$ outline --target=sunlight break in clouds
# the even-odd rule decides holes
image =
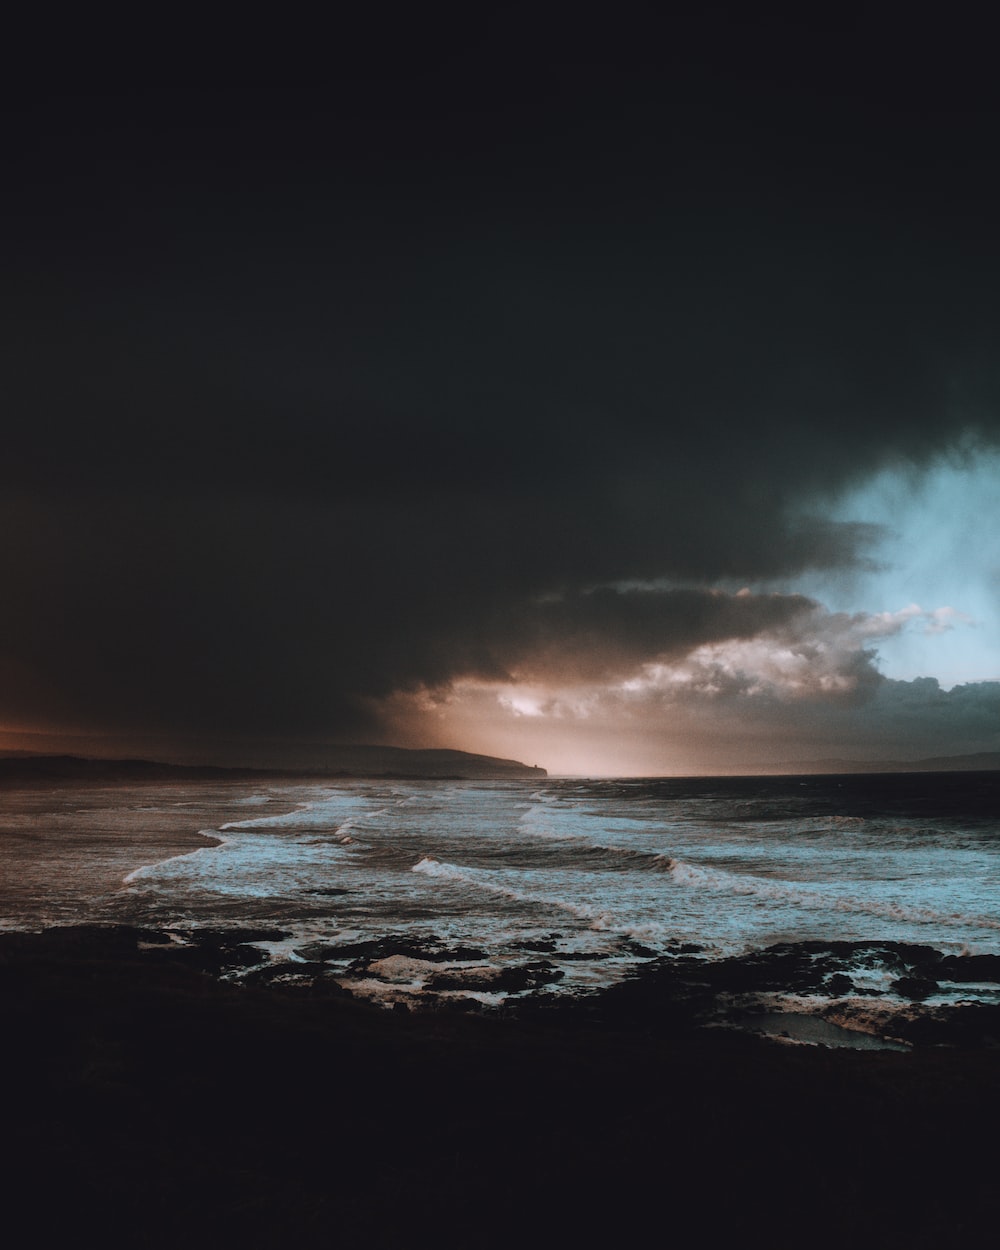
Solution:
[[[521,753],[544,759],[553,771],[638,773],[722,771],[774,767],[827,754],[859,759],[883,757],[891,737],[915,755],[940,753],[940,726],[946,723],[955,749],[983,749],[991,716],[1000,711],[998,689],[987,682],[946,693],[934,679],[906,683],[888,679],[878,670],[879,647],[907,630],[936,635],[952,628],[961,615],[949,607],[930,609],[911,604],[894,612],[832,613],[817,605],[781,626],[747,638],[733,638],[692,647],[685,655],[652,656],[615,680],[568,680],[565,665],[550,682],[538,677],[504,682],[464,679],[442,689],[395,695],[382,707],[397,732],[414,741],[446,741],[459,734],[476,750],[501,754]]]

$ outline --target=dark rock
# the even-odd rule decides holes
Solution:
[[[477,960],[482,960],[488,958],[487,953],[480,949],[460,946],[451,949],[434,952],[423,957],[438,961],[446,961],[453,962]]]
[[[401,956],[431,962],[460,962],[489,959],[487,953],[480,949],[462,946],[449,948],[432,943],[423,944],[403,936],[391,935],[382,939],[340,943],[311,943],[299,949],[312,952],[310,957],[328,960],[354,959],[357,965],[394,956]]]
[[[936,969],[938,979],[961,983],[978,982],[1000,983],[1000,956],[983,954],[981,955],[948,955],[941,958]]]
[[[237,928],[220,930],[208,929],[186,931],[183,935],[188,941],[203,948],[228,949],[236,945],[257,942],[279,941],[289,936],[284,930],[273,928]]]
[[[140,941],[158,945],[170,942],[169,936],[158,930],[143,929],[124,925],[105,926],[95,925],[80,925],[55,928],[38,933],[11,932],[0,935],[0,958],[16,957],[55,958],[86,958],[99,959],[135,953]]]
[[[213,975],[217,975],[239,968],[250,968],[265,962],[267,958],[265,953],[250,945],[237,943],[229,946],[211,944],[206,946],[195,944],[162,946],[143,952],[146,961],[175,966],[183,966]]]
[[[537,961],[518,967],[504,969],[494,983],[494,988],[510,992],[520,992],[558,981],[564,977],[564,972],[546,961]]]
[[[547,961],[536,961],[528,964],[503,968],[448,969],[429,977],[427,984],[430,989],[498,991],[518,993],[560,980],[565,974]]]
[[[1000,1047],[1000,1004],[967,1004],[941,1005],[933,1010],[924,1010],[913,1017],[893,1020],[893,1032],[906,1041],[919,1046],[948,1046],[979,1049]]]
[[[311,962],[316,961],[321,962],[342,957],[342,949],[333,943],[316,941],[293,948],[293,953],[301,959]]]
[[[384,957],[388,952],[385,948],[385,943],[375,940],[365,940],[358,942],[332,943],[318,943],[308,944],[310,949],[322,950],[323,954],[316,957],[329,960],[350,958],[359,959],[372,959]]]
[[[937,991],[938,987],[936,982],[927,978],[915,976],[904,976],[893,981],[890,987],[895,993],[913,1000],[920,1000]]]
[[[454,969],[431,975],[426,982],[427,987],[433,991],[449,990],[454,991],[492,991],[502,988],[500,984],[501,974],[499,970],[488,968],[462,970]]]

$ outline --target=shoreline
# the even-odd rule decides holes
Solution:
[[[1000,955],[948,955],[931,946],[892,942],[788,942],[738,956],[710,959],[691,948],[640,963],[620,980],[584,991],[560,993],[558,970],[540,953],[527,949],[521,965],[490,965],[479,950],[421,945],[399,935],[355,942],[314,942],[293,948],[287,931],[278,925],[242,927],[162,927],[97,923],[0,932],[0,967],[35,966],[49,962],[111,966],[137,961],[151,979],[180,969],[237,992],[273,994],[276,1003],[312,997],[338,1001],[381,1013],[443,1018],[476,1017],[497,1023],[556,1022],[561,1026],[695,1034],[724,1031],[776,1041],[827,1048],[911,1050],[946,1047],[1000,1051]]]
[[[39,1244],[91,1231],[107,1246],[317,1246],[359,1237],[365,1245],[480,1245],[607,1244],[607,1238],[639,1239],[647,1226],[690,1225],[711,1245],[758,1230],[773,1245],[855,1245],[957,1245],[994,1221],[995,1152],[979,1135],[1000,1113],[1000,1049],[923,1044],[904,1053],[779,1045],[745,1034],[700,1027],[650,982],[604,1010],[548,1008],[513,1016],[452,1011],[385,1011],[318,982],[307,988],[231,984],[205,968],[232,960],[251,931],[207,934],[196,955],[159,956],[155,931],[92,928],[0,937],[0,997],[6,1014],[2,1045],[8,1082],[4,1160],[15,1227],[18,1203]]]

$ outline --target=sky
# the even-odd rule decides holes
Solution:
[[[144,80],[33,71],[5,84],[0,102],[6,168],[0,219],[4,447],[0,453],[0,747],[285,766],[321,764],[331,742],[450,747],[516,758],[568,775],[748,772],[825,759],[899,760],[1000,749],[1000,182],[994,151],[999,108],[985,40],[957,17],[902,29],[875,9],[792,21],[717,7],[664,31],[506,27],[345,34],[321,68],[288,80],[230,58],[182,75],[166,52]]]

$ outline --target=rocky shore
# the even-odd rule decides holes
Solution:
[[[148,968],[180,968],[290,993],[365,999],[402,1009],[487,1013],[526,1019],[580,1018],[635,1027],[681,1030],[730,1027],[783,1039],[870,1048],[874,1045],[1000,1047],[1000,956],[945,954],[928,945],[897,942],[803,942],[779,944],[745,956],[710,960],[694,945],[679,946],[671,955],[646,959],[623,981],[602,991],[567,996],[556,992],[565,974],[558,965],[572,956],[553,942],[525,942],[523,961],[496,965],[485,950],[390,934],[375,940],[311,942],[292,948],[291,958],[268,957],[267,946],[288,936],[279,928],[166,931],[117,926],[56,929],[37,935],[0,934],[0,959],[41,951],[77,957],[88,951],[102,957],[138,953]]]
[[[260,960],[255,943],[274,939],[271,931],[203,932],[184,946],[160,931],[112,928],[0,935],[0,1000],[3,1004],[5,1222],[40,1246],[99,1237],[104,1246],[412,1245],[602,1244],[638,1240],[650,1223],[664,1239],[695,1236],[709,1246],[747,1237],[775,1245],[972,1245],[993,1223],[1000,1065],[995,1012],[982,1008],[975,1028],[959,1017],[914,1028],[905,1052],[780,1045],[749,1033],[717,1027],[719,1001],[747,1010],[776,986],[843,990],[844,966],[861,967],[858,949],[773,948],[755,959],[710,965],[682,954],[613,989],[574,1004],[538,991],[516,1012],[383,1010],[353,996],[333,977],[219,979]],[[886,945],[869,953],[901,981],[989,980],[996,968],[947,962],[930,950]],[[906,1000],[911,1020],[934,1019],[925,999]],[[527,975],[544,976],[544,952],[526,952]],[[375,964],[394,955],[374,950],[357,957]]]

